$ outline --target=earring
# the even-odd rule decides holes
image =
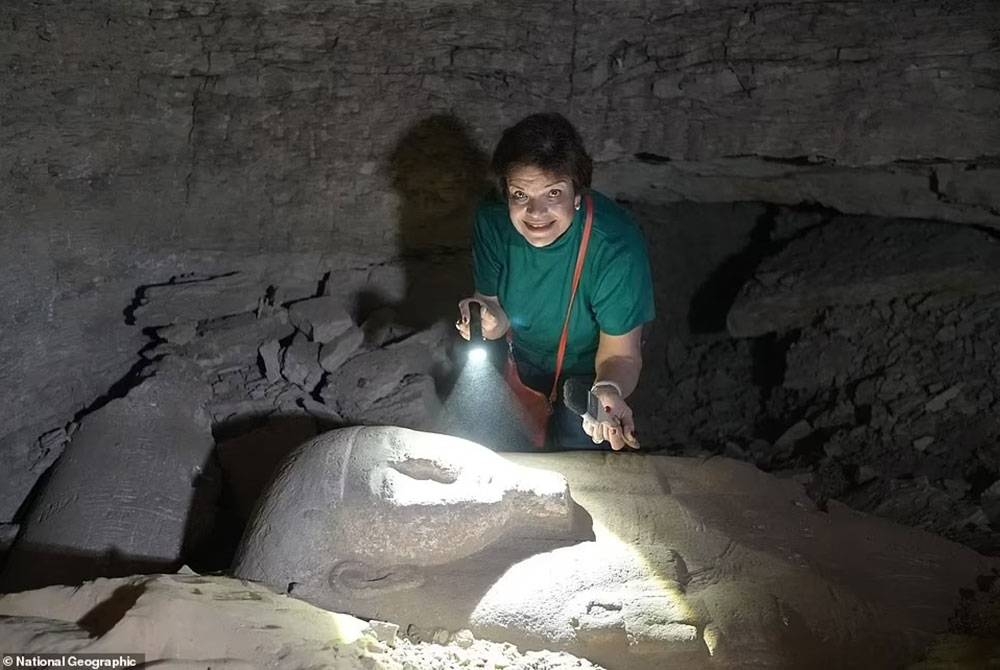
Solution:
[[[579,211],[581,206],[578,202],[574,207],[576,211]]]

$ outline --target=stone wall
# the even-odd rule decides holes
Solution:
[[[11,521],[33,481],[58,454],[76,418],[127,389],[148,339],[130,320],[129,311],[151,285],[239,272],[264,286],[292,286],[289,296],[308,297],[331,271],[352,279],[331,286],[343,294],[375,293],[434,312],[467,287],[468,214],[480,190],[486,156],[501,129],[532,110],[560,109],[579,125],[597,159],[597,186],[637,206],[661,207],[677,201],[816,203],[851,213],[915,216],[997,226],[1000,141],[996,11],[992,0],[940,3],[789,2],[736,7],[715,1],[550,3],[241,1],[45,2],[5,2],[0,33],[0,264],[7,270],[0,297],[7,308],[2,331],[0,462],[5,472],[29,473],[0,497],[0,522]],[[703,254],[697,271],[710,273],[733,244],[721,234],[718,247],[670,251],[670,259]],[[652,243],[685,235],[647,223]],[[407,258],[427,258],[438,271],[416,275]],[[680,273],[663,276],[664,285],[702,283]],[[679,314],[666,311],[661,333],[673,329]]]

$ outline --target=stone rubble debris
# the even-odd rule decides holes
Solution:
[[[352,325],[339,334],[331,338],[323,343],[319,353],[319,362],[322,368],[328,372],[335,373],[352,357],[362,352],[362,346],[365,335],[362,329]]]
[[[297,329],[313,342],[324,344],[347,331],[355,325],[344,300],[331,296],[323,296],[293,303],[288,308],[290,319]]]
[[[272,384],[282,380],[280,356],[281,347],[278,340],[270,340],[260,345],[258,350],[263,368],[268,382]]]
[[[761,261],[729,310],[729,332],[692,338],[668,352],[670,379],[638,402],[646,431],[667,437],[662,445],[678,453],[693,454],[703,450],[737,456],[745,450],[747,459],[772,472],[813,472],[808,489],[818,502],[833,499],[941,534],[987,552],[1000,552],[1000,523],[983,525],[979,508],[992,509],[986,490],[1000,475],[1000,244],[987,232],[928,221],[898,221],[835,216],[824,223],[809,222],[807,213],[780,213],[779,218],[803,218],[804,225],[790,227],[792,235]],[[929,490],[901,485],[924,477]]]
[[[318,362],[320,347],[320,343],[309,341],[300,330],[283,352],[281,373],[286,380],[302,389],[310,395],[323,378],[325,371],[320,367]]]

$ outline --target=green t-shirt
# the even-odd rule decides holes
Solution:
[[[510,220],[506,203],[496,200],[482,202],[476,213],[473,241],[474,276],[476,291],[487,296],[497,296],[512,323],[515,357],[543,370],[554,371],[558,346],[570,297],[574,272],[586,216],[586,206],[581,206],[568,230],[550,246],[534,248],[518,233]],[[571,319],[564,369],[567,374],[593,374],[599,334],[623,335],[654,318],[654,308],[650,267],[645,244],[640,229],[627,213],[610,199],[595,191],[591,191],[594,208],[593,226],[583,273]]]

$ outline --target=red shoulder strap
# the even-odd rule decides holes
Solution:
[[[574,274],[572,290],[562,333],[559,344],[553,386],[549,396],[550,403],[555,404],[558,393],[558,386],[564,361],[566,348],[568,340],[568,331],[571,316],[588,249],[593,219],[593,203],[589,193],[584,196],[586,208],[586,220],[578,255]]]

